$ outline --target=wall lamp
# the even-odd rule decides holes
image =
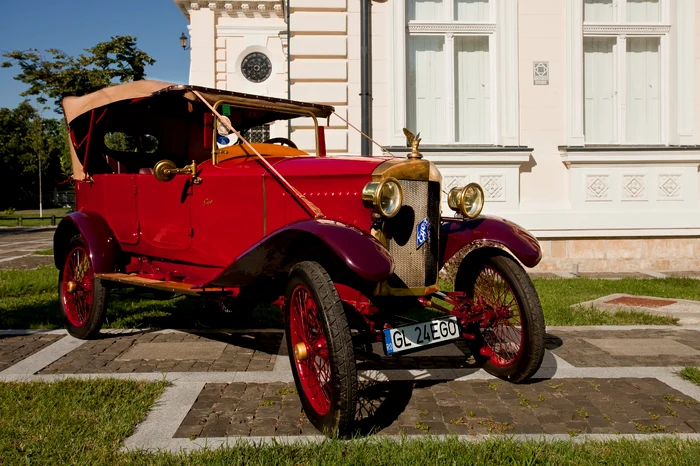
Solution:
[[[185,34],[184,31],[179,38],[181,47],[186,51],[191,49],[191,46],[188,45],[188,38]]]

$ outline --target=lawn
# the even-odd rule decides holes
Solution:
[[[0,464],[134,464],[157,465],[174,464],[335,465],[344,464],[365,465],[488,464],[492,465],[533,464],[551,465],[572,464],[584,465],[619,464],[695,465],[700,454],[700,443],[672,438],[662,440],[593,442],[579,444],[563,441],[549,443],[537,442],[520,443],[506,438],[492,439],[477,443],[460,442],[456,439],[437,441],[433,439],[390,441],[376,437],[347,442],[330,440],[318,445],[273,445],[263,448],[253,445],[238,444],[231,448],[184,454],[129,452],[119,451],[124,440],[144,418],[166,386],[163,382],[149,383],[108,379],[87,381],[70,379],[52,383],[0,383]]]
[[[44,226],[51,225],[52,216],[56,216],[56,225],[66,214],[69,209],[63,208],[57,208],[53,209],[43,209],[43,219],[29,220],[24,220],[24,218],[30,217],[32,218],[39,217],[39,210],[22,210],[9,213],[0,212],[0,226],[18,226],[18,217],[23,217],[22,226]],[[7,218],[11,216],[11,220]]]
[[[639,312],[624,311],[615,313],[601,312],[571,305],[614,293],[626,293],[661,297],[700,300],[700,288],[697,280],[682,278],[652,279],[636,279],[611,280],[593,279],[534,279],[544,309],[546,324],[551,325],[621,325],[644,324],[656,325],[675,324],[677,319],[664,316],[654,316]],[[241,313],[225,312],[215,303],[206,302],[195,298],[158,296],[146,294],[140,297],[134,297],[133,290],[125,289],[110,294],[106,327],[119,328],[226,328],[263,327],[283,328],[279,311],[261,305],[252,312]],[[50,266],[32,270],[14,270],[0,271],[0,328],[58,328],[63,326],[58,310],[57,295],[57,270]],[[423,313],[409,313],[411,317],[428,317]]]

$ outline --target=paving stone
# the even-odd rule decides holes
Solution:
[[[487,381],[461,381],[457,383],[412,383],[411,397],[405,396],[406,390],[391,389],[396,382],[376,383],[372,386],[381,397],[374,406],[374,411],[363,413],[363,427],[375,425],[381,435],[394,435],[403,431],[407,435],[469,434],[539,434],[625,433],[644,434],[660,430],[667,432],[700,432],[700,405],[669,386],[652,379],[561,379],[548,382],[541,381],[521,386],[500,385],[496,391],[488,388]],[[176,434],[181,437],[197,436],[312,435],[318,433],[302,413],[298,396],[293,391],[293,384],[207,384]],[[456,407],[442,403],[437,398],[457,399],[456,389],[472,394],[484,386],[488,389],[473,406]],[[666,412],[668,404],[676,410],[677,418]],[[543,400],[536,397],[538,393],[547,393]],[[201,434],[193,433],[203,423]],[[565,398],[568,392],[575,401]],[[529,402],[521,405],[524,396]],[[382,416],[372,417],[376,411]],[[511,390],[517,395],[510,397]]]
[[[700,332],[682,329],[674,330],[638,329],[631,331],[578,330],[558,329],[550,334],[550,338],[554,337],[560,341],[559,346],[549,348],[554,354],[576,367],[671,367],[691,365],[697,365],[700,358]],[[617,340],[607,347],[601,340]],[[600,342],[603,348],[591,342]]]
[[[36,333],[38,334],[20,335],[0,335],[0,371],[2,371],[61,339],[64,335],[53,335]]]
[[[188,372],[273,371],[283,334],[279,332],[219,333],[204,332],[172,333],[141,332],[136,334],[102,334],[99,339],[87,342],[72,352],[44,368],[40,373],[50,373],[133,372],[137,373],[150,372]]]

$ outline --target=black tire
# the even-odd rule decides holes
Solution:
[[[350,328],[338,293],[329,275],[321,265],[315,262],[308,261],[298,263],[291,269],[285,295],[284,312],[288,351],[296,385],[305,413],[312,424],[320,431],[329,436],[344,438],[351,435],[356,412],[358,387],[355,357]],[[309,290],[313,299],[327,345],[327,354],[326,359],[330,359],[330,383],[325,384],[330,391],[329,409],[326,413],[316,409],[309,398],[301,377],[299,365],[306,364],[295,356],[294,341],[300,339],[292,334],[294,324],[291,312],[298,308],[291,304],[295,290]]]
[[[58,285],[59,303],[68,333],[75,338],[84,339],[94,338],[99,332],[105,320],[106,312],[107,291],[102,285],[99,279],[94,278],[94,271],[91,261],[88,246],[81,235],[76,235],[69,242],[66,249],[66,254],[60,267]],[[84,256],[78,255],[81,263],[89,265],[89,272],[93,275],[92,279],[85,280],[86,285],[91,284],[92,288],[89,292],[92,294],[91,304],[82,311],[88,311],[85,319],[81,320],[80,315],[76,314],[77,305],[71,305],[77,299],[84,299],[87,295],[87,291],[79,289],[74,292],[77,297],[71,298],[67,288],[67,283],[71,277],[65,276],[68,263],[75,252],[79,250],[89,253]]]
[[[480,294],[474,290],[479,276],[495,276],[489,270],[495,271],[511,290],[516,300],[520,316],[522,337],[520,351],[505,365],[505,360],[496,355],[488,357],[482,355],[479,350],[486,344],[490,329],[479,329],[477,324],[470,329],[477,338],[469,343],[470,350],[478,363],[483,364],[483,368],[492,375],[516,383],[522,382],[533,376],[541,365],[545,350],[545,322],[539,297],[528,275],[518,263],[509,256],[497,254],[493,255],[476,254],[466,257],[460,265],[455,281],[455,291],[465,291],[470,299]]]

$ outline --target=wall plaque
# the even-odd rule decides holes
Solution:
[[[549,66],[548,62],[540,61],[535,61],[533,67],[533,73],[534,85],[549,85]]]

